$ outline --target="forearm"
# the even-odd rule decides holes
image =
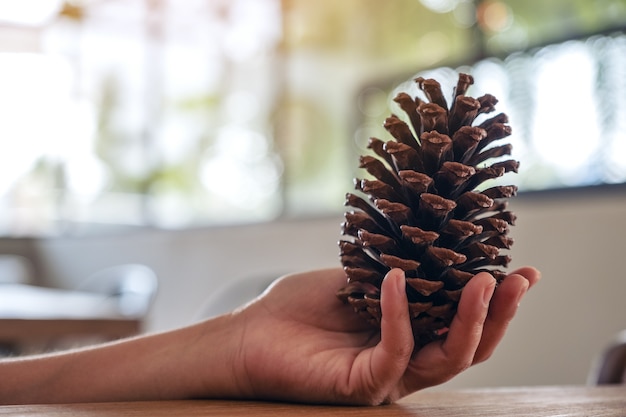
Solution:
[[[160,399],[174,399],[198,397],[236,397],[238,393],[234,369],[238,346],[237,326],[230,326],[231,315],[209,321],[168,332],[143,336],[80,350],[34,357],[17,358],[0,362],[0,403],[45,403],[114,401]]]

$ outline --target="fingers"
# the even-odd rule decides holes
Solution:
[[[536,284],[540,280],[540,275],[539,271],[531,267],[525,267],[517,270],[510,274],[499,284],[491,301],[487,318],[485,321],[482,339],[474,357],[474,363],[479,363],[489,358],[493,353],[505,334],[509,324],[515,315],[521,300],[529,288]]]
[[[422,389],[444,383],[469,367],[473,362],[475,352],[479,345],[483,330],[483,325],[487,315],[489,303],[496,285],[495,279],[489,273],[479,273],[470,280],[463,291],[455,316],[450,326],[446,339],[428,344],[418,351],[412,360],[402,382],[401,392],[405,395]]]
[[[533,267],[528,266],[517,269],[508,275],[520,275],[526,279],[529,283],[529,289],[533,286],[541,279],[541,275],[540,271]]]
[[[526,291],[540,279],[539,271],[531,267],[525,267],[517,270],[506,278],[496,287],[496,282],[492,275],[483,272],[476,275],[469,281],[464,289],[455,315],[445,340],[431,343],[419,350],[409,364],[409,370],[402,379],[400,392],[404,395],[445,382],[457,375],[473,364],[489,357],[502,338],[510,321],[514,315],[519,301]]]
[[[529,282],[520,275],[508,275],[498,286],[491,302],[488,315],[485,321],[482,338],[474,357],[474,363],[479,363],[487,359],[492,355],[500,341],[502,340],[510,322],[513,318],[516,312],[521,299],[529,287]]]
[[[370,366],[372,379],[377,386],[376,391],[386,394],[395,387],[406,371],[414,346],[414,342],[408,309],[408,303],[406,295],[406,283],[404,273],[398,269],[393,269],[388,273],[383,282],[381,292],[381,307],[382,311],[381,328],[381,340],[372,353]]]
[[[487,317],[490,302],[496,287],[496,280],[489,273],[479,273],[466,285],[458,306],[457,313],[450,326],[448,334],[441,347],[445,356],[448,360],[451,376],[455,375],[471,365],[483,334],[484,324]]]

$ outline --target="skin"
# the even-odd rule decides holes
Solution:
[[[380,332],[371,328],[335,297],[335,292],[345,284],[345,273],[337,268],[290,275],[277,280],[265,293],[249,304],[231,313],[181,328],[72,351],[0,361],[0,403],[54,403],[205,398],[253,399],[335,404],[376,405],[393,402],[413,392],[445,382],[466,369],[489,358],[502,338],[525,292],[540,279],[539,271],[527,266],[513,272],[498,285],[490,274],[479,273],[469,281],[463,292],[456,315],[445,339],[432,342],[416,352],[409,318],[403,271],[395,269],[387,274],[381,290],[382,319]]]

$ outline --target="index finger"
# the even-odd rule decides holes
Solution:
[[[411,361],[407,372],[403,378],[403,390],[406,394],[445,382],[463,371],[471,365],[482,336],[483,327],[487,314],[490,300],[494,292],[496,281],[490,274],[482,272],[474,276],[467,284],[461,296],[456,314],[451,324],[445,340],[436,341],[426,345],[415,354]]]

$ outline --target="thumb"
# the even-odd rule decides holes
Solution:
[[[381,290],[381,308],[382,312],[381,325],[381,340],[374,349],[371,360],[372,379],[380,384],[379,389],[389,392],[395,387],[404,374],[410,360],[414,346],[414,340],[410,321],[406,291],[406,283],[404,273],[401,269],[392,269],[386,276],[383,282]]]

